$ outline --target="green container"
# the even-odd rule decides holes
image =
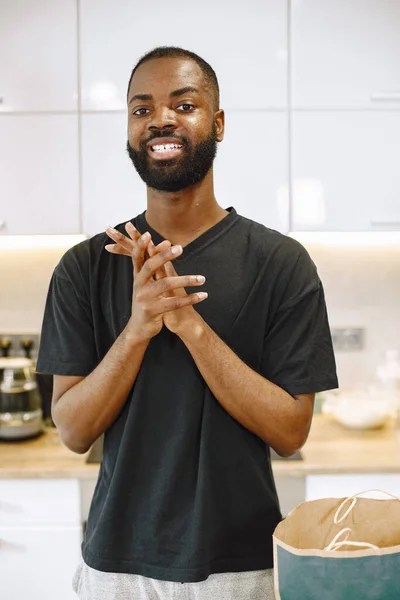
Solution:
[[[296,555],[278,545],[276,553],[276,569],[275,594],[277,600],[400,600],[400,553],[373,556],[344,558]]]

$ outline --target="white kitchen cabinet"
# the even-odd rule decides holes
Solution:
[[[293,0],[291,20],[292,39],[291,43],[292,99],[294,108],[361,108],[376,109],[400,107],[400,0],[317,0]]]
[[[240,0],[233,0],[229,3],[204,0],[201,5],[186,4],[178,0],[172,0],[167,3],[160,0],[152,0],[139,4],[130,0],[121,1],[116,3],[112,0],[80,0],[80,42],[82,108],[88,110],[117,110],[125,107],[128,81],[133,67],[141,56],[153,48],[160,45],[180,46],[198,54],[212,65],[219,79],[221,91],[221,104],[224,109],[241,108],[245,109],[283,107],[287,105],[287,2],[280,0],[250,0],[244,5]]]
[[[76,596],[72,588],[72,580],[80,559],[81,526],[67,528],[59,527],[44,528],[40,527],[20,528],[0,528],[0,575],[1,597],[7,600],[20,600],[24,599],[35,600],[76,600]]]
[[[146,209],[146,189],[145,185],[138,175],[126,151],[127,135],[127,117],[125,113],[107,114],[84,114],[82,118],[81,138],[82,142],[82,198],[83,232],[92,235],[104,231],[108,225],[114,226],[119,223],[129,220]]]
[[[74,526],[80,523],[80,489],[77,481],[65,479],[38,480],[34,479],[0,479],[0,528],[30,526],[42,526],[46,527],[57,526]]]
[[[214,168],[216,199],[225,208],[232,206],[242,215],[284,232],[288,231],[287,115],[285,111],[244,113],[227,110],[226,117],[225,140],[219,144]],[[128,220],[146,209],[146,187],[137,174],[126,152],[126,114],[84,114],[82,124],[83,228],[86,235],[104,231],[107,226]]]
[[[356,111],[298,112],[294,111],[292,121],[292,230],[303,231],[384,231],[400,229],[400,172],[399,168],[400,146],[400,112],[379,112]]]
[[[77,110],[77,4],[75,0],[14,0],[10,2],[2,1],[0,24],[0,111],[58,111]]]
[[[72,600],[76,597],[72,589],[72,579],[79,562],[82,537],[79,481],[71,479],[62,479],[46,480],[34,479],[8,480],[0,480],[0,567],[1,597],[10,600],[20,600],[24,598],[35,600]]]
[[[15,234],[75,234],[80,232],[78,136],[78,117],[74,115],[9,115],[1,114],[0,119],[0,235]]]
[[[225,138],[219,145],[214,170],[216,199],[225,208],[233,205],[239,214],[261,223],[270,228],[287,233],[289,229],[288,216],[288,171],[287,116],[285,112],[255,112],[251,113],[227,111],[225,121]]]

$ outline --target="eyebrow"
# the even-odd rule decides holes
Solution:
[[[182,88],[175,90],[170,93],[170,97],[175,97],[180,96],[187,93],[193,93],[198,94],[199,90],[193,86],[187,86]],[[136,94],[129,100],[129,106],[134,100],[145,101],[149,101],[153,99],[153,96],[149,94]]]

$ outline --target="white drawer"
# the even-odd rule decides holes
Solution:
[[[80,524],[80,497],[78,480],[72,479],[54,479],[50,480],[42,479],[26,479],[14,480],[0,480],[0,527],[8,527],[26,525],[55,525],[64,526]]]
[[[4,528],[0,528],[0,597],[5,600],[61,600],[78,600],[72,588],[72,579],[78,565],[80,556],[81,534],[81,527],[56,527]]]

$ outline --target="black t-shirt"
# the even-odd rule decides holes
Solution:
[[[131,573],[169,581],[201,581],[212,573],[256,570],[272,568],[272,534],[281,517],[272,473],[268,445],[230,416],[211,393],[183,341],[164,327],[150,342],[135,383],[118,418],[105,433],[103,457],[82,547],[84,562],[100,571]],[[173,262],[178,274],[204,274],[207,284],[196,289],[208,291],[208,299],[194,306],[209,326],[247,365],[294,396],[338,387],[322,285],[307,251],[296,241],[237,214],[233,207],[227,216],[184,248],[183,254]],[[133,274],[130,258],[111,254],[103,248],[111,240],[102,233],[73,247],[63,256],[53,275],[46,305],[37,370],[62,375],[86,376],[97,366],[126,325],[131,313]],[[150,231],[156,245],[163,238],[147,225],[144,212],[132,221],[140,232]],[[116,228],[125,233],[123,223]]]

